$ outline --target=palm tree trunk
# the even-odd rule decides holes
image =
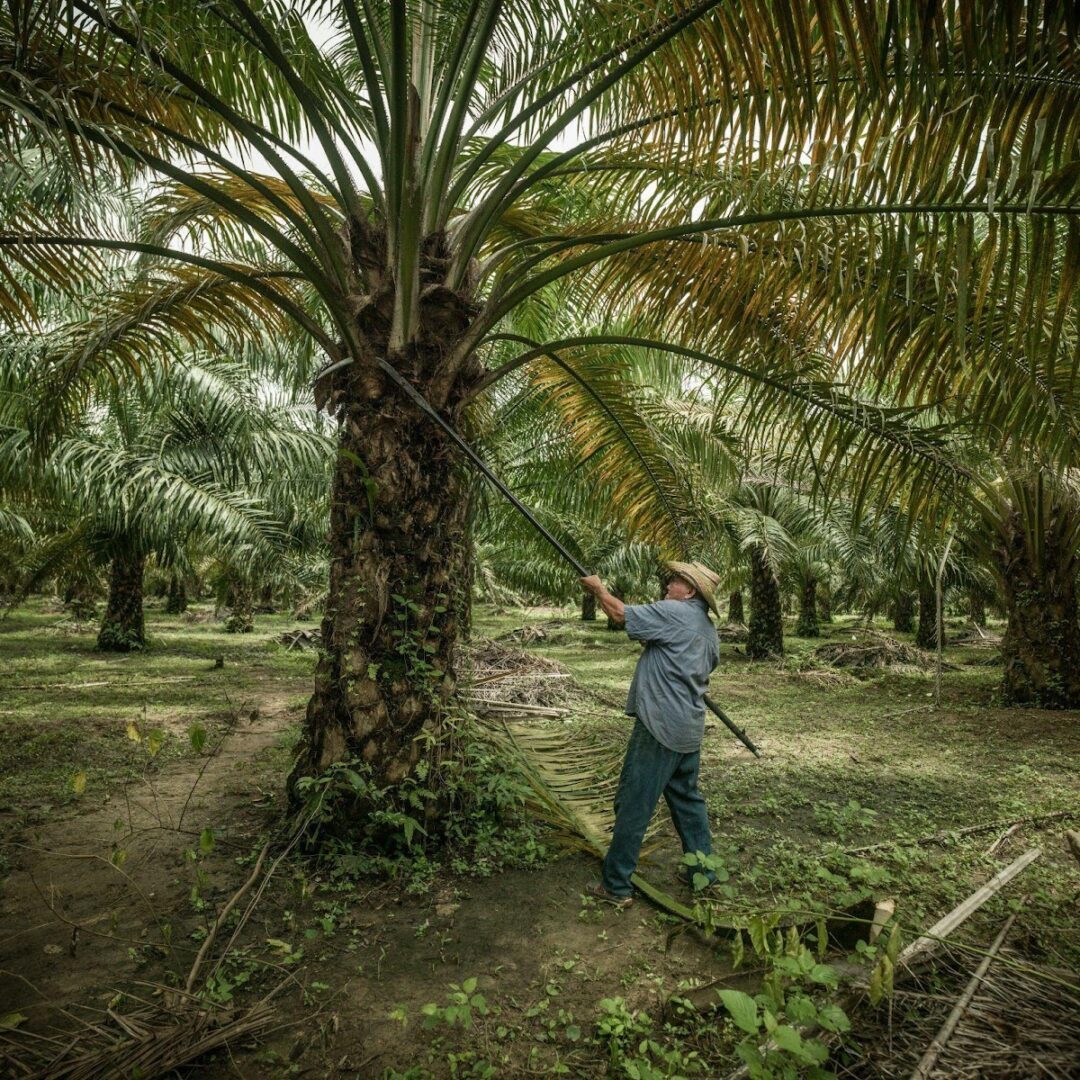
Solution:
[[[728,620],[731,623],[745,623],[743,596],[741,590],[736,590],[731,593],[729,597]]]
[[[167,614],[180,614],[187,610],[188,603],[185,583],[182,577],[173,574],[170,579],[165,610]]]
[[[1017,513],[1007,524],[1007,534],[998,553],[998,565],[1004,586],[1007,626],[1001,647],[1004,661],[1003,696],[1008,703],[1072,709],[1080,707],[1080,623],[1077,606],[1077,561],[1069,543],[1063,541],[1061,533],[1068,533],[1059,516],[1052,516],[1042,538],[1040,559],[1035,559]]]
[[[99,650],[124,652],[141,649],[145,646],[145,632],[143,606],[143,584],[145,557],[127,552],[114,556],[111,564],[109,593],[106,610],[97,640],[97,646]]]
[[[290,780],[291,790],[301,777],[319,774],[335,762],[354,758],[370,765],[376,784],[396,784],[411,772],[426,740],[416,738],[423,732],[437,736],[446,707],[456,686],[455,653],[459,636],[467,629],[469,610],[468,484],[456,452],[442,433],[389,386],[380,393],[351,394],[342,419],[331,506],[329,591],[322,631],[323,647],[307,712],[300,755]]]
[[[894,631],[905,633],[911,633],[914,629],[915,598],[909,591],[904,590],[897,593],[893,607],[892,616]]]
[[[820,631],[817,610],[817,580],[813,578],[807,578],[802,584],[800,599],[800,605],[799,616],[795,632],[797,636],[807,638],[820,637]]]
[[[928,650],[937,650],[939,635],[943,649],[945,645],[944,626],[938,623],[936,616],[936,592],[934,580],[927,578],[919,582],[919,616],[915,642],[918,647]]]
[[[225,631],[232,633],[248,633],[254,630],[254,604],[253,591],[249,582],[238,576],[233,579],[229,589],[230,613],[225,623]]]
[[[973,590],[969,593],[968,602],[968,611],[969,617],[974,624],[980,627],[986,627],[986,607],[984,595],[979,590]]]
[[[784,655],[783,628],[779,581],[769,565],[761,548],[753,547],[750,552],[751,570],[751,608],[747,654],[754,659],[764,659],[774,655]]]
[[[587,593],[582,597],[581,612],[581,621],[594,621],[597,619],[597,606],[595,594]]]
[[[264,584],[260,594],[259,603],[257,609],[257,613],[262,614],[274,614],[276,610],[274,600],[274,587],[270,584]]]
[[[831,590],[828,584],[819,584],[817,597],[819,622],[833,623],[832,602],[832,597]]]

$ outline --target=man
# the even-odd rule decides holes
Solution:
[[[700,563],[669,562],[665,567],[671,574],[663,601],[646,605],[627,605],[607,591],[597,576],[582,578],[583,588],[594,594],[603,611],[616,623],[624,624],[629,637],[646,645],[634,672],[625,711],[636,719],[624,761],[615,802],[616,821],[611,843],[603,864],[602,881],[588,888],[589,894],[623,908],[633,902],[633,889],[630,879],[635,870],[646,829],[662,793],[665,798],[685,853],[711,854],[711,840],[705,802],[698,789],[701,744],[704,728],[704,700],[710,675],[719,660],[718,638],[708,614],[710,609],[720,617],[714,593],[720,578]]]

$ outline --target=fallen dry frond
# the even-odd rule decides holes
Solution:
[[[580,695],[580,690],[570,673],[558,662],[516,647],[502,639],[479,639],[463,652],[463,667],[465,673],[462,682],[471,707],[493,711],[510,703],[550,710],[565,706]]]
[[[863,1053],[860,1061],[835,1070],[845,1080],[909,1080],[953,1011],[959,1012],[925,1076],[929,1080],[991,1080],[1035,1076],[1062,1078],[1077,1076],[1076,1014],[1080,1007],[1080,990],[1025,957],[1018,948],[1001,947],[979,978],[962,1012],[955,1007],[971,983],[976,962],[970,950],[946,949],[932,968],[897,990],[891,1009],[859,1010],[853,1017],[853,1032],[845,1041],[849,1053],[856,1047]]]
[[[1002,642],[1002,635],[985,631],[977,626],[973,627],[949,639],[949,644],[971,649],[978,649],[995,650],[1000,649]]]
[[[173,1011],[149,1004],[126,1013],[111,1008],[82,1023],[78,1030],[31,1038],[17,1031],[0,1029],[0,1058],[15,1076],[24,1076],[33,1080],[100,1080],[136,1076],[143,1080],[154,1080],[198,1059],[203,1055],[264,1032],[275,1023],[275,1010],[266,999],[244,1011],[194,1005]]]
[[[868,629],[860,631],[859,636],[851,640],[827,642],[816,649],[813,655],[818,662],[837,668],[878,669],[887,667],[916,669],[920,671],[932,670],[936,665],[936,659],[932,654],[882,633]],[[955,665],[943,664],[945,668],[952,670]]]
[[[319,628],[303,628],[282,633],[277,639],[279,643],[285,646],[287,651],[310,649],[319,649],[322,643],[321,632]]]
[[[814,667],[783,673],[790,677],[814,687],[830,690],[840,690],[860,685],[860,680],[847,672],[830,668],[818,668]]]
[[[546,640],[547,632],[541,626],[526,624],[521,627],[499,635],[494,641],[503,641],[516,642],[522,644]]]

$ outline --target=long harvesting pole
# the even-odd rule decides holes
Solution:
[[[551,545],[574,569],[580,577],[588,577],[590,572],[535,516],[530,510],[499,478],[447,420],[437,412],[411,382],[386,361],[380,358],[378,363],[383,372],[399,387],[422,412],[434,420],[484,476]],[[742,729],[736,725],[710,696],[705,695],[704,703],[756,757],[760,757],[760,751]]]

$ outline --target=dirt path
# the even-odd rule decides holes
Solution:
[[[458,1042],[475,1055],[496,1061],[508,1046],[492,1044],[492,1031],[506,1029],[522,1054],[522,1068],[533,1073],[547,1058],[572,1063],[579,1049],[567,1032],[591,1029],[601,999],[618,997],[657,1016],[679,982],[712,980],[727,965],[689,934],[675,936],[642,901],[623,913],[582,902],[582,890],[598,871],[593,858],[566,857],[535,871],[505,871],[487,879],[457,876],[436,879],[428,893],[413,897],[393,881],[310,890],[302,864],[281,871],[239,942],[254,987],[280,981],[280,972],[257,966],[264,960],[287,963],[291,981],[276,1002],[282,1025],[259,1042],[198,1062],[205,1077],[338,1076],[381,1076],[384,1070],[423,1063],[441,1077]],[[69,1028],[81,1007],[104,1009],[121,993],[151,998],[171,968],[183,982],[206,927],[249,872],[248,861],[275,820],[281,796],[281,762],[265,760],[290,720],[283,696],[264,701],[258,712],[239,719],[215,753],[173,764],[84,813],[28,832],[11,851],[13,869],[0,902],[0,1013],[23,1012],[27,1034]],[[450,986],[475,977],[494,1019],[473,1032],[434,1033],[422,1025],[423,1006],[446,1003]],[[200,852],[200,832],[209,825],[216,835],[212,852]],[[199,910],[190,893],[197,880],[204,903]],[[545,1057],[524,1060],[535,1042]]]
[[[185,759],[114,794],[93,810],[28,831],[9,849],[13,868],[0,899],[0,995],[4,1009],[25,1013],[30,1030],[58,1020],[58,1011],[69,1004],[106,1005],[119,985],[141,977],[161,977],[161,963],[185,971],[197,946],[187,935],[204,922],[190,900],[194,871],[188,852],[199,849],[201,831],[210,826],[216,834],[213,852],[199,859],[208,898],[233,890],[240,873],[233,858],[248,853],[266,822],[269,797],[260,803],[257,763],[288,725],[284,697],[266,699],[258,709],[236,719],[215,753]],[[173,941],[172,957],[146,947],[160,945],[164,935]]]

